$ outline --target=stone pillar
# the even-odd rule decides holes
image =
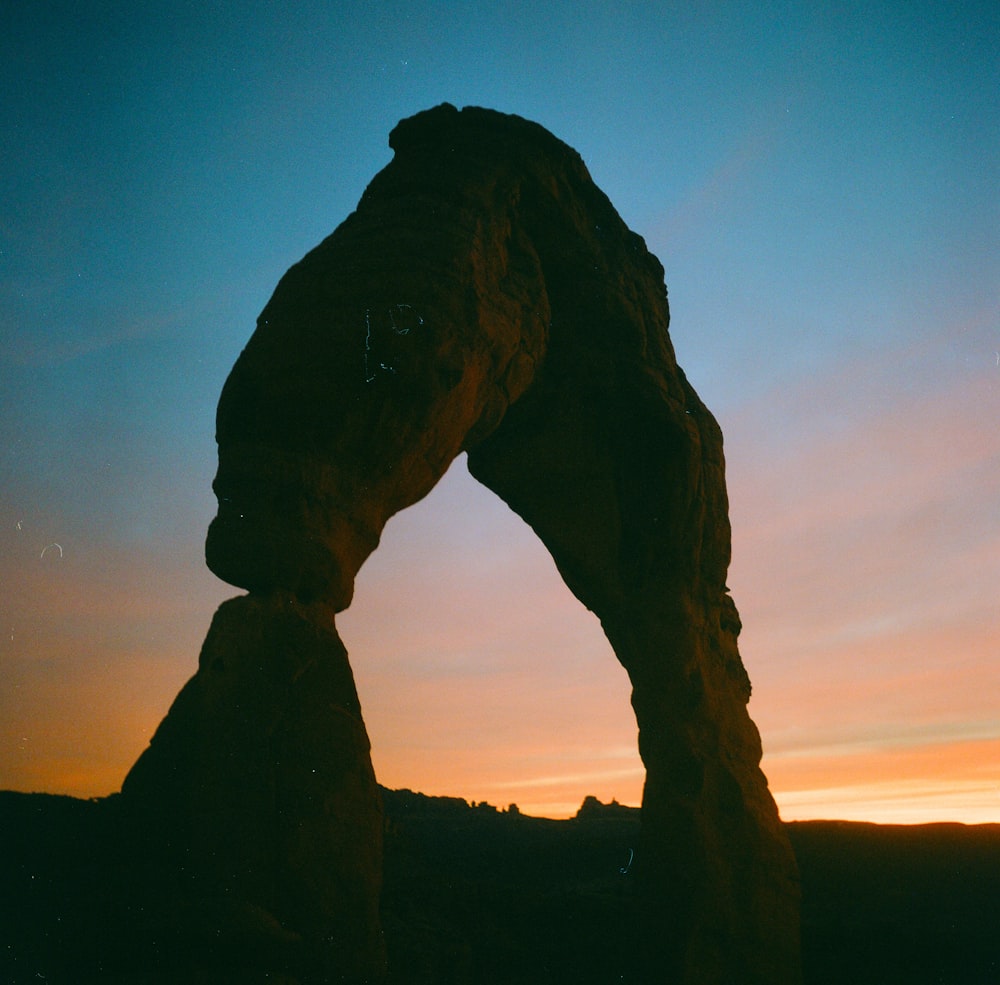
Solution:
[[[272,938],[267,957],[277,966],[348,983],[378,982],[385,971],[385,951],[378,920],[382,856],[382,809],[352,674],[329,607],[319,604],[304,605],[288,593],[237,597],[223,604],[215,616],[201,652],[198,671],[180,693],[152,740],[123,783],[123,800],[147,877],[147,890],[158,896],[162,922],[175,926],[182,940],[205,941],[189,955],[192,971],[226,962],[230,973],[247,952],[256,963],[268,937]]]
[[[522,515],[545,542],[568,586],[600,618],[608,640],[631,678],[641,757],[648,773],[643,794],[641,843],[634,867],[640,896],[635,937],[628,948],[630,981],[696,985],[792,985],[800,981],[798,872],[795,859],[760,767],[761,737],[746,711],[751,686],[738,652],[739,616],[724,586],[729,534],[722,481],[721,454],[709,414],[698,403],[680,414],[686,424],[695,418],[705,430],[688,430],[691,440],[660,440],[653,432],[665,426],[660,414],[650,415],[639,443],[617,428],[609,410],[599,424],[600,405],[562,393],[547,400],[540,380],[533,396],[513,410],[498,431],[469,454],[470,471]]]
[[[711,606],[679,596],[629,615],[625,623],[605,618],[603,627],[634,683],[632,701],[638,723],[640,753],[647,772],[643,798],[641,842],[635,865],[643,906],[635,955],[639,981],[651,980],[653,971],[664,972],[663,980],[706,985],[792,983],[800,980],[798,868],[759,765],[761,747],[758,733],[745,708],[750,688],[735,646],[735,608],[730,604]]]

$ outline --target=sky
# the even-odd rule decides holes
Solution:
[[[1000,822],[1000,8],[994,2],[473,2],[37,2],[0,7],[0,615],[0,788],[94,796],[114,792],[189,675],[217,604],[237,593],[204,567],[204,533],[214,513],[214,410],[222,385],[281,274],[351,213],[367,183],[392,158],[386,137],[397,120],[442,102],[486,106],[536,120],[579,151],[597,183],[665,266],[677,359],[724,429],[733,534],[730,586],[745,625],[739,644],[755,689],[749,708],[764,738],[764,768],[784,819],[836,818],[885,822]],[[570,595],[537,537],[502,502],[470,478],[460,458],[427,498],[391,520],[338,626],[350,653],[381,783],[560,817],[573,814],[586,795],[638,805],[643,781],[627,679],[593,615]]]

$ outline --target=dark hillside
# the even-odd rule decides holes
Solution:
[[[607,807],[587,812],[568,822],[534,818],[484,805],[457,807],[451,799],[431,798],[405,791],[385,793],[388,822],[383,910],[393,985],[435,985],[439,983],[516,982],[520,983],[617,982],[625,964],[632,911],[629,861],[638,839],[639,819],[635,809]]]
[[[886,985],[926,983],[945,985],[985,985],[1000,982],[1000,825],[937,824],[909,826],[822,821],[790,823],[787,827],[799,862],[803,889],[803,939],[807,985]]]
[[[392,967],[390,985],[594,985],[627,981],[632,920],[632,853],[638,841],[639,811],[588,799],[575,819],[553,822],[454,798],[428,797],[407,791],[384,791],[387,822],[383,917]],[[802,870],[805,979],[808,985],[992,985],[1000,980],[1000,825],[883,826],[842,822],[800,822],[787,825]],[[149,985],[182,981],[171,970],[171,952],[185,945],[176,928],[156,927],[156,900],[139,900],[127,873],[115,868],[120,849],[114,832],[114,799],[92,802],[50,796],[0,793],[0,914],[0,982],[4,985],[85,985],[90,982]],[[222,970],[237,949],[250,967],[253,953],[282,943],[272,927],[251,927],[244,918],[232,943],[215,951],[220,966],[195,981],[252,985],[254,977]],[[204,939],[221,933],[216,910],[202,929]],[[285,985],[308,982],[290,969]]]

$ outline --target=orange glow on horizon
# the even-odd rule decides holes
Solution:
[[[949,821],[971,824],[1000,822],[1000,737],[899,747],[863,748],[846,752],[815,750],[765,758],[764,766],[784,820],[836,819],[888,823],[921,823]]]
[[[997,442],[947,441],[957,425],[929,433],[919,453],[947,466],[922,475],[924,485],[888,482],[871,495],[834,497],[823,479],[818,448],[772,474],[757,463],[775,456],[759,443],[777,430],[766,415],[731,428],[744,461],[733,454],[734,556],[731,585],[745,623],[740,647],[755,689],[750,712],[764,736],[764,771],[785,820],[837,819],[900,823],[1000,821],[1000,723],[995,714],[997,619],[992,579],[968,573],[993,570],[999,556],[997,540],[962,531],[964,499],[948,514],[939,505],[950,489],[979,489]],[[644,785],[627,680],[595,618],[570,595],[533,531],[459,467],[451,469],[430,497],[389,521],[382,545],[361,570],[354,605],[336,619],[353,665],[380,783],[436,795],[456,796],[554,818],[574,815],[586,795],[638,806]],[[0,637],[0,788],[91,797],[113,793],[143,749],[184,681],[196,670],[198,650],[217,602],[235,593],[204,570],[200,555],[164,562],[59,536],[66,553],[40,552],[57,534],[12,521],[0,533],[9,627]],[[844,440],[840,452],[861,455],[849,471],[867,490],[890,446],[908,447],[900,412],[858,442]],[[927,532],[962,549],[926,565],[919,555]],[[895,517],[905,492],[920,491],[910,522]],[[794,395],[775,412],[791,420],[803,411]],[[949,403],[938,399],[933,408],[944,419]],[[956,390],[953,403],[973,398]]]

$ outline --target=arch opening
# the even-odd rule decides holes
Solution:
[[[629,703],[630,684],[596,619],[570,594],[539,538],[507,505],[468,474],[463,454],[426,498],[394,517],[387,525],[378,549],[359,570],[354,601],[337,619],[340,635],[349,650],[373,748],[374,769],[382,785],[506,806],[515,802],[523,814],[554,818],[573,816],[587,795],[639,806],[645,772],[638,755],[636,722]]]

